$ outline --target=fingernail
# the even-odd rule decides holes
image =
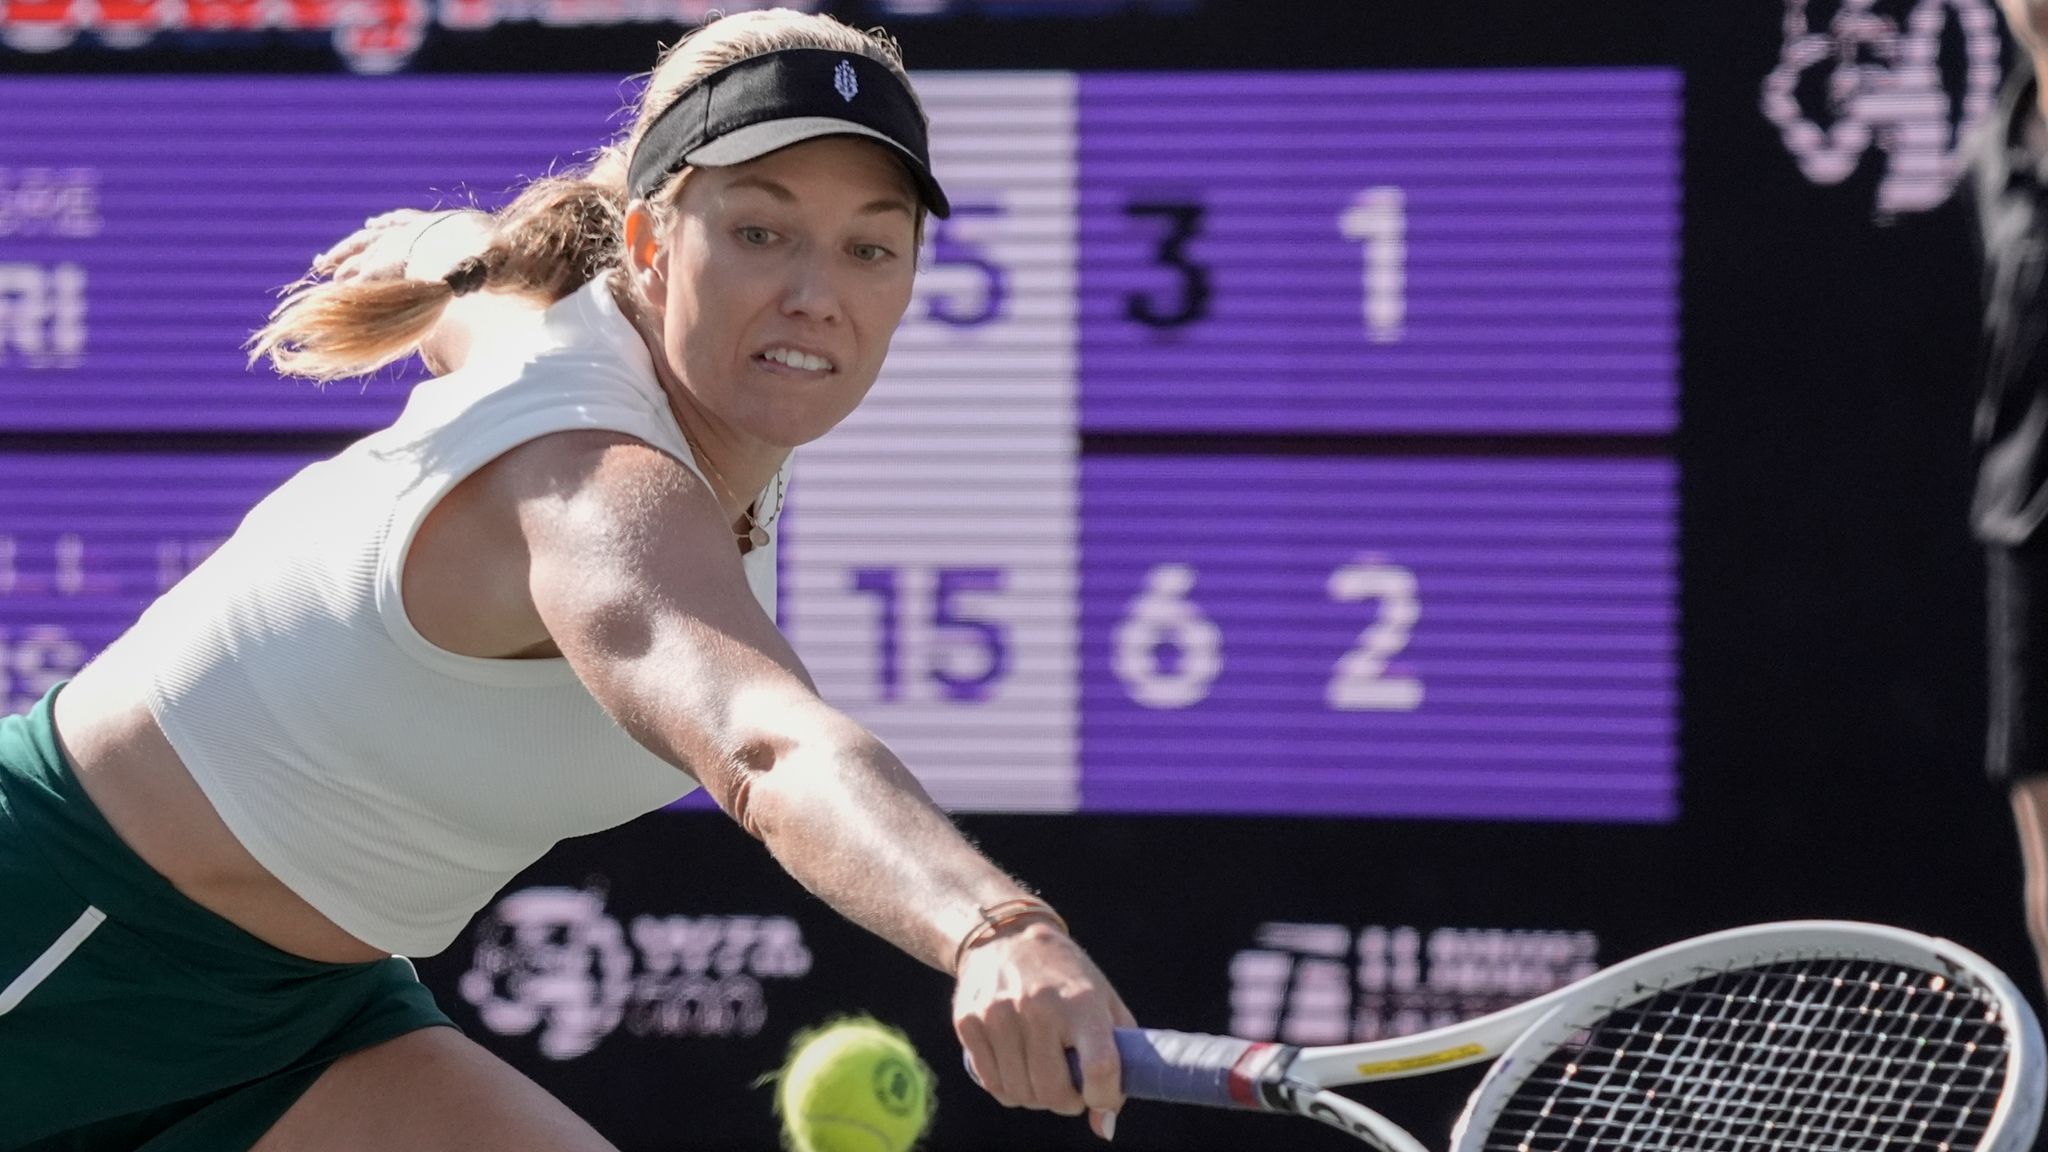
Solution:
[[[1117,1113],[1113,1111],[1102,1112],[1101,1128],[1104,1141],[1114,1141]]]

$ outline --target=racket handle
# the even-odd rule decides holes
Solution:
[[[1122,1087],[1126,1097],[1161,1102],[1256,1110],[1266,1108],[1258,1089],[1264,1074],[1278,1062],[1282,1068],[1296,1050],[1289,1046],[1214,1035],[1143,1029],[1117,1029],[1114,1036],[1122,1067]],[[1077,1054],[1067,1051],[1070,1072],[1077,1087],[1081,1081]]]

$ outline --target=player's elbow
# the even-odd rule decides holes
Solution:
[[[832,792],[846,766],[866,761],[880,741],[863,727],[819,701],[786,703],[770,724],[737,724],[743,736],[729,745],[712,770],[720,779],[704,781],[729,814],[748,834],[772,846],[779,831],[789,824],[792,811]]]

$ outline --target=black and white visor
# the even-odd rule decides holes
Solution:
[[[815,49],[790,49],[754,56],[713,73],[686,90],[658,116],[638,144],[629,168],[629,191],[634,198],[646,198],[684,166],[717,167],[741,164],[788,146],[823,136],[848,135],[868,137],[893,147],[916,183],[927,208],[940,219],[950,215],[950,203],[930,170],[926,123],[908,87],[887,65],[861,54]]]

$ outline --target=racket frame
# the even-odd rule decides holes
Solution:
[[[2013,982],[1981,956],[1951,942],[1888,926],[1840,921],[1806,920],[1745,926],[1687,940],[1634,957],[1543,998],[1550,1002],[1542,1017],[1508,1044],[1474,1092],[1453,1130],[1453,1152],[1472,1152],[1481,1147],[1503,1107],[1530,1074],[1592,1019],[1657,995],[1668,986],[1707,977],[1722,969],[1806,958],[1871,960],[1932,972],[1985,993],[1994,1002],[2010,1041],[2004,1083],[1978,1152],[2020,1152],[2031,1147],[2048,1085],[2040,1025]]]
[[[1622,961],[1560,989],[1493,1014],[1415,1035],[1374,1042],[1306,1048],[1210,1035],[1119,1029],[1117,1042],[1126,1062],[1126,1089],[1135,1098],[1295,1113],[1341,1129],[1381,1152],[1429,1152],[1416,1138],[1372,1109],[1328,1089],[1426,1074],[1495,1059],[1453,1129],[1453,1152],[1474,1152],[1516,1087],[1554,1051],[1595,1018],[1728,968],[1768,964],[1802,957],[1886,962],[1935,973],[1986,994],[2005,1023],[2010,1046],[1999,1101],[1977,1149],[1957,1152],[2027,1152],[2040,1119],[2048,1078],[2040,1026],[2012,981],[1975,953],[1948,941],[1889,926],[1838,920],[1796,920],[1744,926],[1679,941]],[[1136,1089],[1130,1073],[1139,1062],[1173,1082],[1154,1094]]]

